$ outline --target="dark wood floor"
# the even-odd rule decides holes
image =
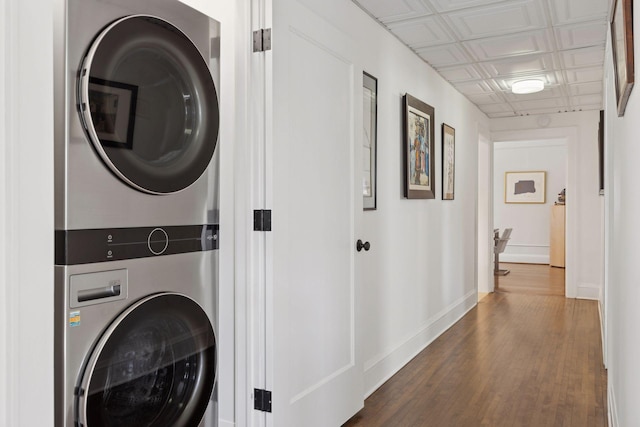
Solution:
[[[546,274],[555,274],[559,271],[542,271],[549,266],[539,266],[541,270],[531,272],[519,293],[517,283],[509,285],[500,277],[500,291],[487,296],[472,310],[367,399],[363,409],[344,426],[360,426],[509,427],[570,427],[603,427],[607,425],[606,388],[606,372],[603,368],[597,305],[594,301],[574,300],[532,289],[548,286],[541,282],[536,285],[531,277],[538,276],[542,282]],[[517,266],[512,271],[511,279],[517,279],[518,275]]]

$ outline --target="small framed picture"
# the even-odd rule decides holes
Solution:
[[[89,106],[94,129],[102,145],[120,148],[132,149],[138,86],[94,78],[89,79]]]
[[[404,118],[403,134],[404,196],[409,199],[435,199],[434,120],[434,108],[408,94],[405,94],[403,114]]]
[[[442,200],[454,200],[455,186],[455,128],[443,123],[442,126]]]
[[[376,210],[377,186],[377,85],[377,79],[364,71],[363,76],[363,176],[362,180],[363,192],[363,210]]]
[[[546,171],[523,171],[521,172],[505,172],[505,203],[536,204],[542,204],[546,203]]]
[[[605,154],[604,143],[604,131],[605,121],[604,110],[600,110],[600,116],[598,134],[599,173],[599,195],[604,195],[604,182],[605,178],[604,171],[604,158]]]

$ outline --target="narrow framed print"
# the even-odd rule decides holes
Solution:
[[[536,204],[542,204],[546,203],[546,171],[522,171],[520,172],[505,172],[505,203]]]
[[[604,158],[605,154],[604,143],[604,131],[605,121],[604,110],[600,110],[600,114],[598,134],[598,139],[599,179],[599,195],[604,195],[604,182],[605,178],[604,169],[604,164],[605,160]]]
[[[442,126],[442,200],[454,200],[455,190],[455,128],[443,123]]]
[[[404,97],[403,120],[403,149],[404,197],[410,199],[435,199],[434,120],[434,108],[406,93]]]
[[[102,145],[120,148],[132,149],[138,86],[94,78],[89,79],[89,106],[94,129]]]
[[[611,22],[611,37],[614,68],[616,97],[617,103],[617,112],[619,117],[623,116],[625,111],[627,102],[634,84],[634,52],[633,29],[633,0],[614,0]]]
[[[363,210],[375,210],[377,201],[377,79],[364,71],[363,74],[363,175],[362,179],[363,197]]]

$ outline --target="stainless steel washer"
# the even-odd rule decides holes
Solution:
[[[56,269],[56,303],[57,309],[56,330],[57,355],[56,364],[56,425],[93,427],[104,426],[217,426],[217,347],[215,321],[217,314],[213,272],[217,271],[216,259],[204,251],[161,257],[145,258],[94,264],[80,264]]]

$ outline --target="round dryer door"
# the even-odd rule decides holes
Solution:
[[[215,85],[208,66],[199,50],[185,34],[168,22],[152,16],[134,15],[117,20],[105,28],[96,38],[84,59],[80,70],[78,91],[80,115],[87,134],[102,159],[115,175],[138,190],[154,194],[164,194],[180,191],[195,182],[208,167],[217,143],[219,124],[219,107]]]
[[[201,421],[209,403],[216,378],[216,342],[214,332],[208,317],[201,307],[190,298],[177,294],[163,293],[150,296],[132,305],[111,324],[100,339],[89,358],[79,385],[76,401],[77,424],[87,427],[116,426],[195,426]]]

